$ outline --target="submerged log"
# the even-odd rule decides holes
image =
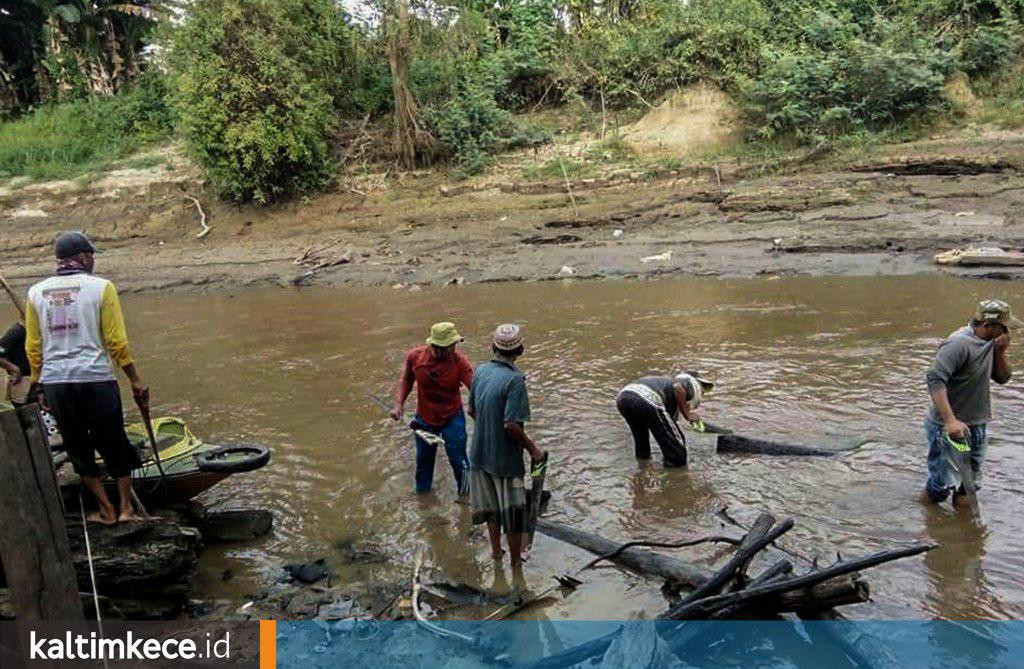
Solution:
[[[668,643],[658,634],[655,624],[639,623],[623,626],[602,658],[601,667],[629,667],[637,669],[688,669],[688,665],[684,664],[670,649]]]
[[[845,618],[835,610],[806,615],[800,614],[803,620],[840,622],[840,624],[808,625],[803,627],[813,642],[820,635],[837,646],[862,669],[897,669],[902,666],[887,645],[877,637],[852,624],[842,624]]]
[[[860,443],[856,446],[832,449],[809,446],[745,437],[733,434],[722,434],[717,437],[717,444],[716,449],[718,453],[746,453],[766,455],[793,456],[832,456],[859,447]]]

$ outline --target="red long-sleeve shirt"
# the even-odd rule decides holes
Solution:
[[[464,385],[469,389],[473,376],[473,368],[467,357],[456,350],[450,358],[436,358],[429,344],[410,349],[406,354],[397,394],[398,403],[403,403],[410,393],[414,384],[417,390],[417,414],[429,425],[437,427],[445,425],[462,407],[460,387]]]

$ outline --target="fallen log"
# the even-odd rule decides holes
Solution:
[[[598,556],[582,567],[577,573],[578,574],[606,560],[613,560],[626,550],[635,547],[662,548],[675,548],[690,547],[707,543],[728,543],[739,546],[742,540],[722,535],[713,535],[690,540],[675,542],[659,542],[643,540],[631,541],[621,545],[610,553]]]
[[[771,581],[778,577],[787,575],[793,572],[794,565],[787,559],[781,559],[770,566],[753,580],[747,587],[755,587]]]
[[[721,453],[744,453],[781,456],[831,456],[854,449],[867,442],[862,442],[853,446],[831,449],[746,437],[734,434],[720,434],[717,438],[716,452]]]
[[[754,588],[749,588],[735,592],[708,597],[696,601],[684,602],[668,611],[661,618],[679,620],[707,618],[720,609],[739,604],[749,604],[756,601],[764,601],[787,592],[805,589],[830,580],[838,576],[848,575],[861,570],[899,559],[920,554],[936,548],[935,544],[916,544],[905,548],[883,551],[867,556],[847,561],[841,561],[825,569],[815,570],[796,577],[776,581]]]
[[[716,516],[726,523],[741,529],[745,532],[749,532],[749,529],[729,514],[728,510],[728,506],[724,506],[715,513]],[[773,547],[786,554],[799,559],[809,565],[813,565],[814,559],[802,554],[791,548],[782,545],[777,541],[772,543]]]
[[[542,518],[538,519],[537,530],[543,534],[569,543],[595,554],[602,556],[618,565],[645,576],[671,581],[674,588],[694,589],[699,588],[710,581],[714,575],[712,571],[655,552],[635,547],[619,551],[621,544],[598,535]],[[814,610],[852,601],[866,601],[866,593],[851,579],[846,577],[829,586],[828,600],[816,600],[817,593],[812,589],[799,588],[781,595],[770,603],[781,611]]]
[[[791,517],[776,526],[774,517],[766,513],[759,516],[735,553],[723,567],[706,583],[700,586],[682,600],[679,606],[720,593],[729,583],[742,576],[753,557],[770,543],[792,528],[795,522]]]
[[[668,579],[686,588],[696,588],[709,581],[713,574],[708,570],[687,564],[678,560],[640,548],[627,548],[608,560],[644,575]],[[545,519],[537,519],[537,531],[548,536],[572,544],[597,555],[603,556],[616,553],[622,544],[603,537]]]

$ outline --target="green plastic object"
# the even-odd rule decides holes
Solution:
[[[965,441],[961,442],[954,440],[950,434],[946,434],[946,439],[949,444],[957,451],[961,453],[969,453],[971,450],[970,444]]]

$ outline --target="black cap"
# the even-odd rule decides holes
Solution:
[[[75,255],[84,252],[95,253],[96,249],[85,234],[79,231],[67,231],[59,235],[54,242],[54,252],[57,259],[61,259]]]

